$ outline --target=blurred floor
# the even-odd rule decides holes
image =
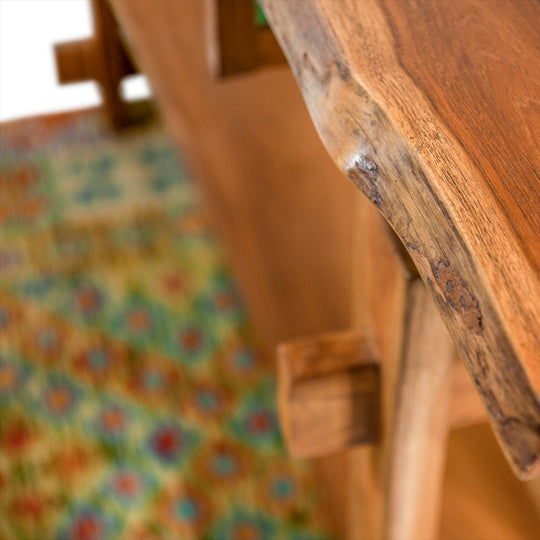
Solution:
[[[186,168],[156,124],[111,136],[98,113],[89,111],[22,121],[0,126],[0,536],[1,540],[226,539],[328,539],[325,498],[315,485],[310,464],[287,460],[276,421],[272,367],[261,356],[232,283],[207,226]]]

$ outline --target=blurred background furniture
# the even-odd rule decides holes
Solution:
[[[138,72],[131,59],[127,53],[116,20],[107,3],[99,0],[91,0],[94,34],[92,38],[65,43],[57,44],[55,48],[55,55],[59,83],[64,84],[93,80],[98,82],[106,115],[112,127],[116,129],[121,129],[129,124],[129,117],[127,105],[122,99],[120,93],[120,83],[123,78]]]

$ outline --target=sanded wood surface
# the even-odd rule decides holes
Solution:
[[[539,182],[540,70],[540,4],[534,0],[392,1],[325,0],[297,1],[261,0],[266,16],[287,56],[321,138],[340,169],[371,199],[400,237],[433,296],[490,415],[490,420],[508,458],[523,479],[540,474],[540,186]]]

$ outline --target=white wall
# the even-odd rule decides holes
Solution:
[[[100,101],[97,84],[90,82],[61,86],[57,82],[53,51],[53,43],[88,37],[93,33],[89,0],[0,0],[0,121],[9,120],[39,114],[72,110],[97,105]],[[144,77],[139,75],[126,79],[122,89],[125,96],[130,99],[150,96],[150,91]]]

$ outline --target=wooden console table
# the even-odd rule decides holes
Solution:
[[[336,0],[261,0],[261,5],[291,67],[320,138],[340,171],[374,204],[368,205],[329,161],[306,118],[303,105],[289,75],[284,70],[218,83],[208,72],[203,41],[204,7],[198,0],[164,1],[110,0],[140,64],[150,78],[169,127],[188,150],[258,329],[270,350],[281,340],[338,328],[372,328],[380,361],[382,421],[377,445],[318,462],[326,476],[337,514],[348,508],[346,528],[349,538],[432,538],[435,533],[446,437],[456,403],[452,397],[455,367],[453,349],[454,342],[487,411],[492,426],[513,469],[523,479],[540,475],[540,5],[533,0],[392,1]],[[379,212],[391,226],[408,252],[399,247],[380,218]],[[425,289],[434,300],[452,340],[442,326]]]
[[[540,474],[540,30],[540,5],[531,1],[392,2],[336,1],[284,2],[263,0],[264,9],[286,54],[323,142],[340,169],[367,195],[398,234],[433,297],[483,399],[497,435],[517,473],[525,478]]]

